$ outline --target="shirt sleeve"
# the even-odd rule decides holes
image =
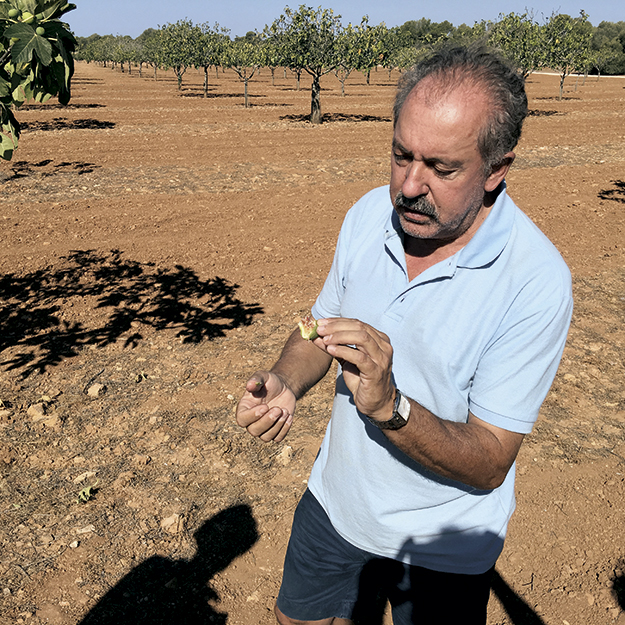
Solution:
[[[573,305],[569,271],[565,268],[560,272],[552,273],[547,281],[536,277],[521,291],[506,313],[500,326],[483,353],[473,380],[469,396],[469,410],[477,417],[497,427],[524,434],[530,432],[555,377],[566,341]]]

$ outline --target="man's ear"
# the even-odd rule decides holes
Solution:
[[[490,174],[485,181],[484,188],[487,193],[494,191],[501,184],[508,172],[515,158],[515,152],[506,153],[499,162],[493,166]]]

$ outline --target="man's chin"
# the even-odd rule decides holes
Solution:
[[[416,214],[412,213],[408,219],[405,215],[400,215],[399,220],[404,233],[415,238],[421,238],[426,239],[435,236],[438,231],[438,223],[431,217],[426,215]]]

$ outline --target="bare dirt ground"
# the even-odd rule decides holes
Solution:
[[[335,77],[326,77],[321,96],[327,123],[315,128],[303,119],[309,108],[309,83],[298,92],[293,77],[265,71],[250,84],[252,108],[243,108],[242,87],[232,72],[212,76],[208,100],[201,97],[201,76],[190,69],[179,93],[172,74],[161,73],[158,79],[78,63],[71,106],[29,106],[18,113],[25,130],[13,162],[0,165],[0,623],[18,623],[216,623],[270,625],[293,511],[324,432],[332,397],[332,375],[300,403],[296,424],[285,444],[264,446],[237,429],[232,413],[248,374],[272,361],[300,315],[310,308],[330,265],[336,237],[346,209],[367,190],[387,182],[391,132],[390,109],[396,76],[377,71],[369,87],[358,74],[349,79],[345,98]],[[490,604],[489,624],[600,625],[625,622],[625,79],[569,79],[564,100],[558,101],[556,76],[534,75],[528,82],[531,113],[508,184],[511,196],[558,246],[573,272],[577,307],[560,371],[533,434],[526,439],[519,458],[518,502]]]

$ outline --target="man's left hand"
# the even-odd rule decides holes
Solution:
[[[318,320],[318,333],[321,338],[316,340],[317,345],[324,348],[328,354],[337,359],[342,366],[344,380],[354,399],[355,404],[359,411],[373,419],[386,420],[391,418],[395,391],[391,378],[393,349],[388,336],[369,325],[358,320],[341,318]]]

